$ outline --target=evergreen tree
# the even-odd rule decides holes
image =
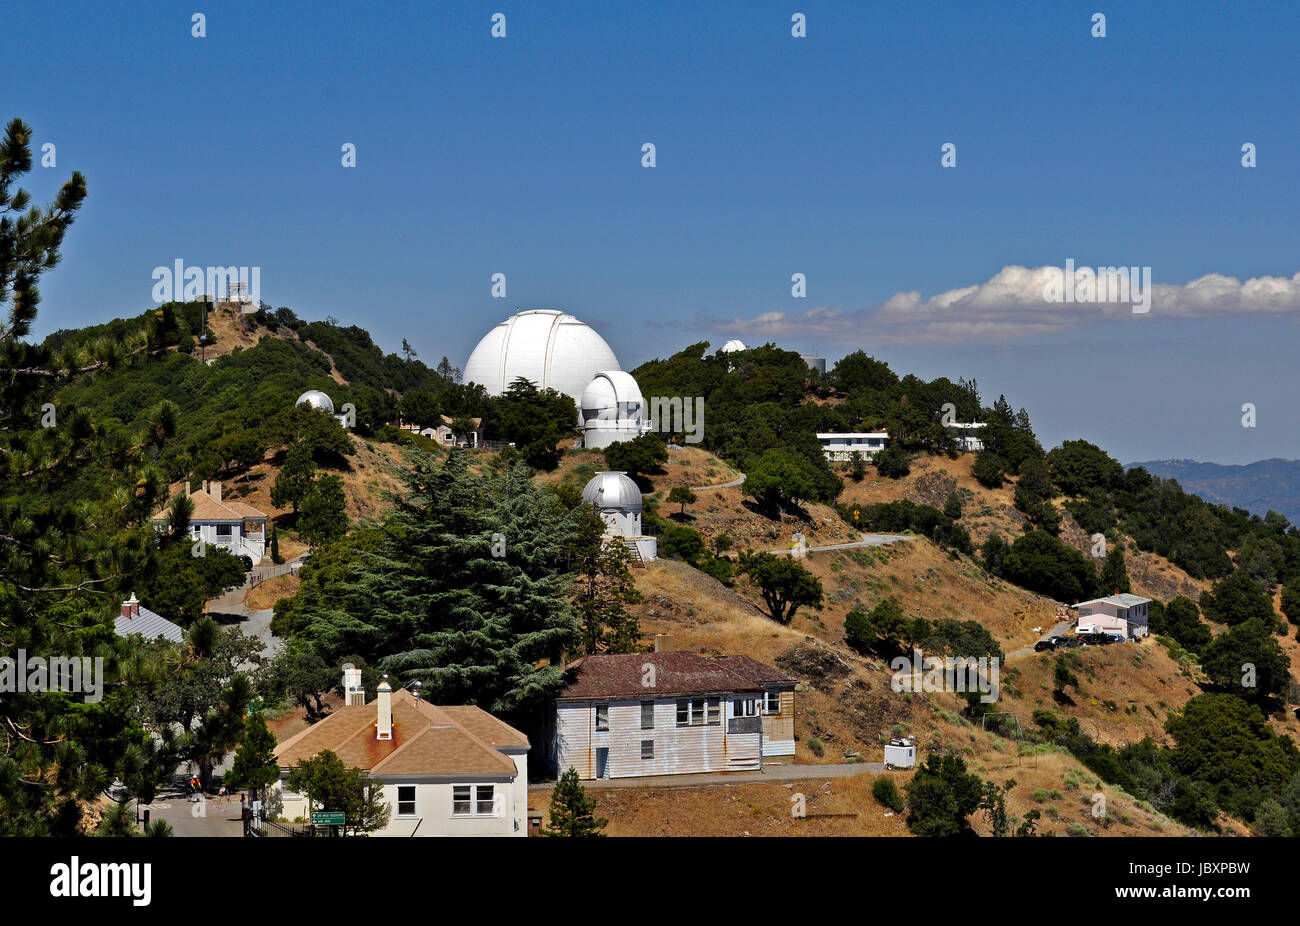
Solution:
[[[273,563],[277,564],[282,564],[284,560],[280,553],[278,538],[278,525],[272,524],[270,540],[270,553]]]
[[[1131,591],[1131,586],[1126,567],[1124,552],[1120,544],[1114,544],[1108,549],[1100,577],[1100,589],[1104,594],[1109,595],[1116,592],[1127,593]]]
[[[236,750],[230,771],[224,777],[224,783],[233,787],[257,792],[269,787],[280,778],[280,771],[274,753],[277,743],[276,737],[270,731],[260,713],[254,713],[247,721],[242,743]]]
[[[693,504],[697,499],[696,493],[689,487],[683,486],[676,486],[671,490],[667,499],[669,503],[676,503],[680,504],[679,516],[684,516],[684,509],[687,504]]]
[[[575,769],[571,767],[560,777],[552,794],[549,812],[549,827],[541,829],[541,835],[549,837],[600,837],[606,834],[599,832],[609,823],[608,819],[595,817],[595,801],[587,796]]]
[[[585,654],[635,652],[639,642],[640,626],[636,616],[628,613],[626,606],[643,600],[630,571],[631,553],[621,541],[604,539],[605,523],[593,505],[582,505],[574,512],[575,530],[572,564],[576,592],[573,608],[578,625],[581,651]]]
[[[272,504],[278,507],[291,506],[294,514],[298,514],[300,505],[310,489],[316,472],[316,465],[312,457],[310,448],[306,443],[294,442],[289,447],[283,464],[277,474],[271,493]]]
[[[350,523],[346,512],[346,500],[341,479],[333,475],[322,475],[314,481],[302,500],[301,512],[298,521],[298,529],[300,536],[314,547],[325,544],[345,534]]]

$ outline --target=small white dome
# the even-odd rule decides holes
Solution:
[[[740,339],[730,339],[724,343],[720,349],[721,352],[726,353],[744,351],[747,349],[745,344]]]
[[[640,421],[644,416],[644,399],[634,378],[624,371],[613,370],[599,372],[588,385],[581,396],[580,409],[582,421]]]
[[[608,509],[631,510],[638,512],[642,510],[642,496],[636,484],[623,472],[606,471],[598,473],[585,485],[582,495],[584,500],[593,504],[603,511]]]
[[[331,414],[334,414],[334,406],[332,401],[328,395],[318,390],[310,390],[301,394],[294,405],[308,405],[314,408],[322,409]]]

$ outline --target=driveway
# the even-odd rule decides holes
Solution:
[[[1074,624],[1074,620],[1067,620],[1058,623],[1051,629],[1040,637],[1040,640],[1048,637],[1064,635]],[[1007,661],[1035,654],[1034,646],[1030,645],[1010,652],[1005,655]]]
[[[860,533],[861,540],[855,542],[817,546],[811,546],[804,548],[809,552],[832,551],[878,546],[903,541],[916,540],[915,536],[891,534],[874,534]],[[774,555],[789,554],[793,552],[793,547],[768,551]]]
[[[869,774],[880,774],[885,770],[882,762],[859,762],[809,765],[803,764],[769,765],[761,771],[648,776],[628,778],[583,780],[583,787],[587,789],[660,788],[715,786],[825,778],[841,778]],[[529,791],[551,791],[555,786],[555,782],[530,784]]]

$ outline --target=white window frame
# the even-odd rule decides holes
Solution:
[[[594,716],[595,730],[601,732],[609,731],[610,727],[610,719],[609,715],[610,707],[609,703],[596,703],[594,706]]]
[[[764,693],[763,709],[762,713],[767,716],[778,715],[781,713],[781,691],[768,689]]]
[[[498,816],[496,801],[495,784],[462,784],[452,786],[452,816],[460,818],[470,817],[477,818],[488,818]],[[485,801],[492,809],[488,812],[482,812],[478,809]],[[457,809],[458,804],[468,805],[468,809],[462,811]],[[458,792],[466,796],[459,797]]]
[[[412,817],[416,816],[416,785],[397,785],[397,803],[396,815],[399,817]],[[410,805],[409,811],[403,811],[402,807],[405,803]],[[403,792],[409,790],[410,795],[409,799],[403,797]]]
[[[655,727],[655,719],[654,715],[655,701],[641,701],[641,730],[653,730]],[[646,723],[648,714],[649,724]]]
[[[711,696],[677,699],[677,727],[720,725],[722,710],[720,697]],[[686,719],[684,723],[682,719],[684,709]]]

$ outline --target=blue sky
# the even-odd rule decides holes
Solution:
[[[1300,411],[1291,397],[1300,295],[1300,129],[1295,118],[1300,70],[1292,45],[1300,13],[1284,4],[1172,3],[537,3],[365,4],[325,2],[294,8],[208,3],[24,4],[5,10],[6,47],[25,50],[28,66],[5,68],[0,115],[32,124],[35,145],[56,144],[57,167],[34,169],[23,185],[45,201],[74,168],[87,174],[90,195],[65,244],[63,266],[45,277],[38,333],[140,312],[149,306],[156,265],[259,265],[264,301],[367,328],[390,351],[406,337],[430,364],[445,354],[461,365],[480,336],[515,307],[562,307],[599,328],[627,368],[698,340],[769,341],[835,358],[860,347],[905,373],[976,377],[990,403],[1000,391],[1028,410],[1045,444],[1086,436],[1125,461],[1182,456],[1228,463],[1300,454]],[[1159,297],[1147,315],[1081,304],[1028,307],[995,285],[1004,267],[1062,266],[1068,258],[1080,266],[1150,266]],[[1265,299],[1248,286],[1183,287],[1208,276],[1275,279]],[[507,274],[507,299],[490,297],[490,276]],[[792,12],[807,15],[807,39],[790,36]],[[940,167],[940,145],[957,145],[957,167]],[[807,275],[807,298],[792,298],[790,276]],[[489,35],[495,11],[506,13],[507,37]],[[341,167],[341,145],[357,145],[357,167]],[[1257,428],[1241,427],[1242,404],[1257,406]],[[206,38],[190,36],[194,11],[206,14]],[[642,143],[656,144],[657,166],[641,167]],[[1106,13],[1106,38],[1093,38],[1091,15]],[[1244,142],[1256,145],[1258,167],[1241,166]]]

